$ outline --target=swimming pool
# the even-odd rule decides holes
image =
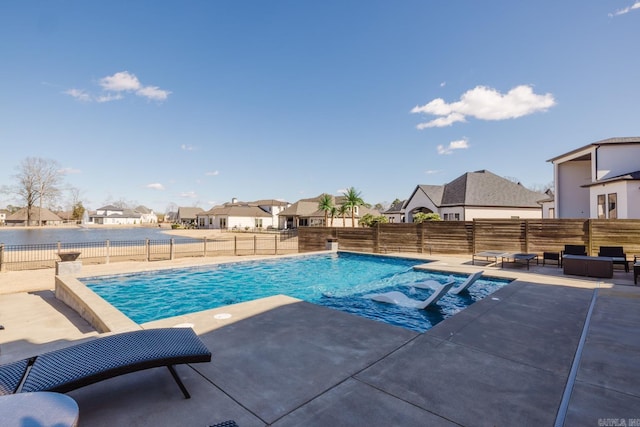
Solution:
[[[257,299],[278,294],[283,294],[310,302],[380,321],[422,332],[508,283],[504,280],[481,278],[471,287],[466,295],[446,295],[433,310],[419,310],[378,303],[362,296],[372,292],[398,290],[415,299],[426,299],[432,291],[411,287],[414,283],[430,279],[444,281],[449,275],[413,269],[417,265],[424,264],[425,260],[344,253],[292,257],[258,261],[249,261],[121,275],[94,277],[80,279],[84,284],[138,324],[160,319]],[[460,283],[465,279],[465,275],[454,276]]]

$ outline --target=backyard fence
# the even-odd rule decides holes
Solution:
[[[429,221],[418,224],[380,224],[371,228],[349,228],[305,227],[299,229],[299,252],[307,252],[325,249],[327,239],[338,239],[339,249],[375,253],[406,252],[404,253],[470,255],[478,252],[491,250],[509,252],[541,254],[546,251],[560,252],[566,244],[585,245],[589,255],[597,255],[600,246],[622,246],[629,257],[640,253],[640,220],[559,219],[484,219],[471,221]]]
[[[50,268],[54,268],[60,253],[80,252],[78,259],[84,264],[101,264],[122,261],[146,261],[169,260],[188,257],[209,257],[227,255],[278,255],[298,252],[297,234],[288,232],[263,236],[233,236],[233,238],[213,239],[198,239],[176,238],[160,240],[108,241],[98,242],[33,244],[27,245],[8,245],[0,244],[0,271],[11,271]]]

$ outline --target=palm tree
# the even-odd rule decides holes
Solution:
[[[327,226],[327,222],[329,213],[334,206],[333,203],[333,197],[328,194],[325,193],[320,196],[318,204],[318,209],[323,211],[324,213],[324,226]]]
[[[339,209],[338,207],[334,206],[332,206],[329,212],[330,217],[331,221],[330,222],[330,226],[333,227],[333,222],[336,215],[338,215]]]
[[[357,207],[366,204],[361,197],[361,193],[357,191],[354,187],[349,187],[347,191],[343,193],[346,199],[344,204],[351,210],[352,223],[352,227],[355,227],[355,211]]]
[[[342,217],[343,223],[343,229],[346,225],[346,215],[349,210],[349,207],[345,204],[343,204],[338,207],[338,212],[336,213]]]

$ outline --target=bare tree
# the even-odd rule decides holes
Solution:
[[[41,225],[41,212],[44,203],[53,203],[60,193],[59,187],[63,177],[60,171],[60,167],[59,163],[53,160],[34,157],[28,157],[23,160],[18,168],[18,172],[15,176],[18,182],[12,191],[25,203],[27,211],[27,225],[31,224],[31,216],[34,205],[39,204],[38,225]]]

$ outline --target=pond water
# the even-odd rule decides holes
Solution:
[[[16,228],[0,227],[0,243],[7,245],[25,245],[55,243],[59,242],[64,243],[102,242],[107,240],[114,241],[126,241],[150,239],[153,240],[167,240],[173,237],[165,232],[168,230],[158,227],[142,227],[104,228],[92,227],[88,228],[76,227],[52,228],[54,227],[40,228]]]

